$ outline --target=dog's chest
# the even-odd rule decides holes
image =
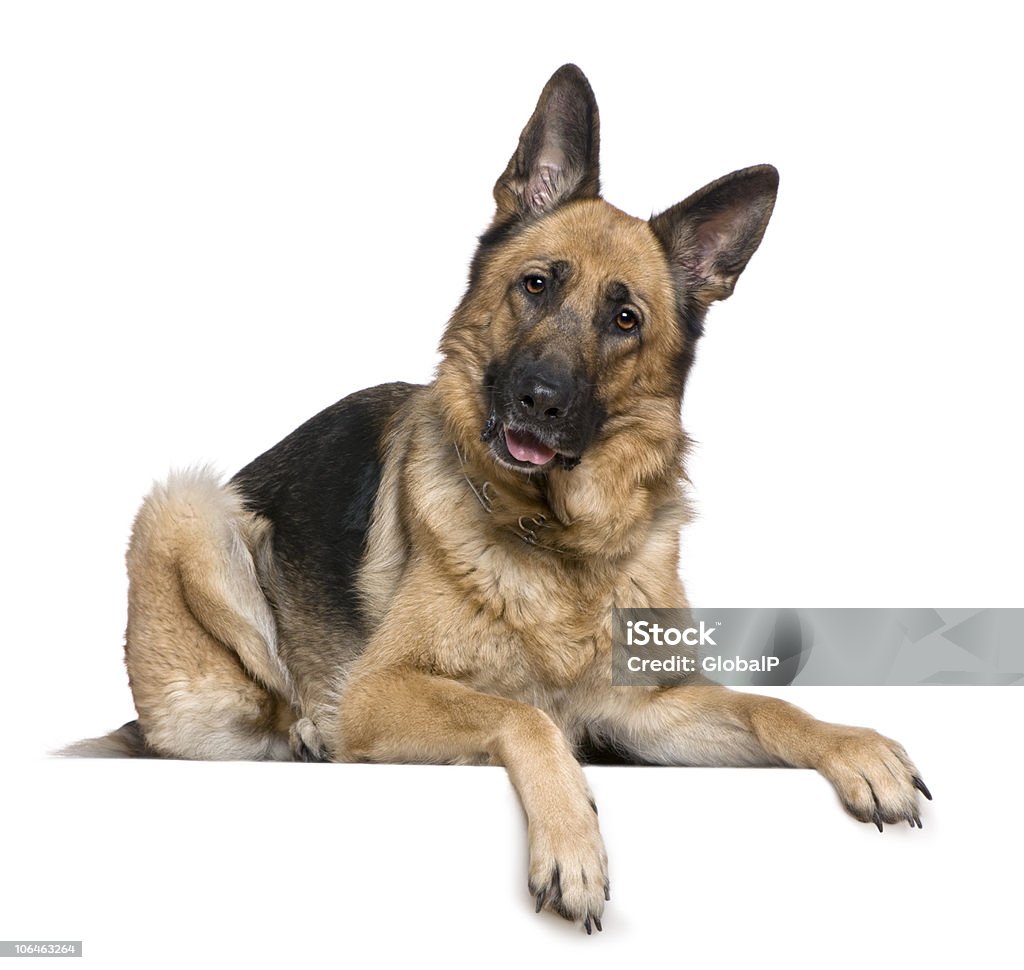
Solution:
[[[613,585],[590,576],[574,575],[571,571],[533,563],[529,568],[506,562],[498,569],[487,568],[491,563],[481,562],[462,597],[466,636],[462,637],[461,674],[479,689],[514,697],[538,689],[562,690],[574,685],[598,664],[610,667],[611,613],[614,602]]]

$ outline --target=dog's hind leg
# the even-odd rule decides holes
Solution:
[[[135,523],[128,553],[129,597],[126,662],[142,733],[149,748],[162,756],[192,759],[291,759],[287,731],[294,718],[290,708],[291,688],[286,670],[278,658],[274,617],[256,576],[252,551],[267,538],[265,523],[250,513],[230,486],[221,486],[210,472],[198,471],[176,474],[146,497]]]

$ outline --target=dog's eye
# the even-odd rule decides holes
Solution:
[[[536,274],[532,274],[525,277],[523,283],[524,287],[529,294],[536,295],[543,293],[546,287],[546,279],[542,276]]]
[[[627,332],[633,331],[639,326],[640,320],[637,312],[629,308],[623,308],[618,313],[615,319],[616,326],[622,331]]]

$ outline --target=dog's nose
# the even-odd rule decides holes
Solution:
[[[572,396],[572,388],[569,382],[555,379],[549,376],[533,374],[518,381],[515,397],[517,409],[522,416],[538,421],[551,422],[564,418],[569,409]]]

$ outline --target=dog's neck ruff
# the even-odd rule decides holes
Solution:
[[[506,528],[528,545],[554,552],[560,555],[569,557],[575,555],[571,551],[542,541],[543,531],[555,529],[548,521],[548,517],[540,513],[534,514],[526,513],[517,517],[513,523],[509,523]],[[463,455],[457,443],[453,442],[454,447],[464,479],[483,510],[490,515],[495,515],[495,504],[497,500],[495,490],[490,481],[485,481],[478,487],[470,478]]]

